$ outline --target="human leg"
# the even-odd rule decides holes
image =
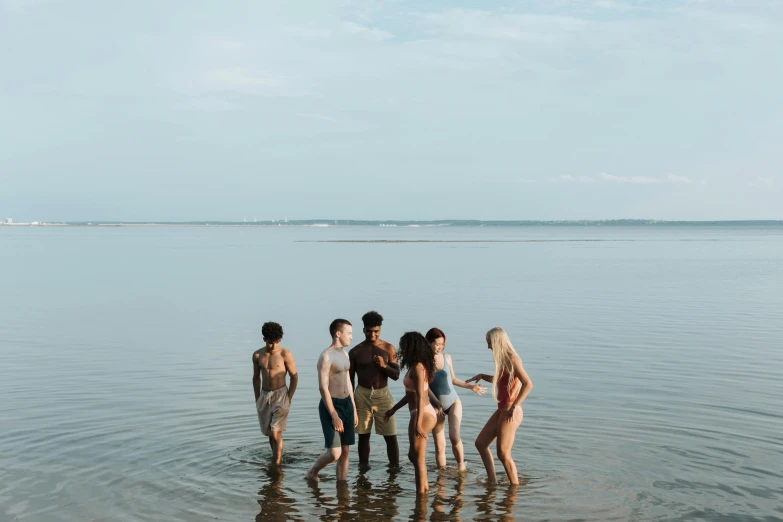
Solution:
[[[459,470],[462,471],[466,469],[464,458],[464,453],[463,444],[461,440],[460,431],[462,412],[462,404],[460,399],[453,404],[449,410],[448,416],[449,436],[454,456]]]
[[[348,469],[349,463],[349,452],[350,446],[345,445],[341,447],[341,452],[339,458],[337,462],[337,481],[343,481],[347,480]]]
[[[523,413],[521,407],[515,407],[511,423],[503,422],[499,422],[497,426],[497,455],[504,467],[511,484],[515,485],[519,483],[517,469],[512,457],[511,451],[513,447],[516,432],[522,421]]]
[[[497,482],[495,470],[494,459],[489,448],[490,444],[494,441],[497,436],[497,428],[499,412],[496,410],[488,420],[475,441],[475,445],[481,457],[487,473],[487,478],[488,482],[493,484]]]
[[[269,437],[270,447],[272,448],[273,456],[273,462],[278,465],[281,463],[283,448],[283,431],[271,431]]]
[[[435,426],[432,431],[435,445],[436,455],[436,460],[438,467],[442,468],[446,466],[446,461],[445,448],[446,444],[445,429],[445,418],[438,418]]]
[[[424,433],[427,435],[423,438],[416,436],[414,431],[413,451],[413,455],[415,470],[415,476],[417,493],[421,494],[429,490],[426,463],[426,453],[428,436],[432,430],[436,423],[436,416],[426,413],[422,413],[423,417],[421,420]]]

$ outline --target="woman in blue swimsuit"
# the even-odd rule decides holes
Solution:
[[[444,353],[446,337],[444,332],[437,328],[431,328],[424,337],[432,347],[435,355],[435,370],[433,379],[429,386],[429,393],[430,401],[437,411],[437,424],[433,429],[438,467],[446,467],[445,429],[446,419],[448,417],[449,432],[453,453],[460,471],[465,471],[464,453],[460,433],[460,427],[462,415],[462,405],[456,391],[455,386],[469,389],[479,395],[483,395],[487,390],[479,384],[470,385],[455,376],[451,357]],[[386,418],[389,418],[409,400],[405,397],[386,413]]]
[[[437,328],[431,328],[424,337],[433,348],[435,355],[435,373],[430,387],[438,402],[433,404],[438,411],[438,422],[433,430],[438,467],[446,467],[445,429],[446,419],[448,417],[449,435],[453,453],[460,471],[465,471],[464,453],[460,433],[460,427],[462,416],[462,404],[456,391],[455,386],[471,390],[478,395],[483,395],[488,390],[477,384],[468,384],[455,376],[451,355],[444,354],[446,337],[444,332]]]

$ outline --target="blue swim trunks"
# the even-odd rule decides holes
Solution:
[[[319,404],[319,416],[325,440],[325,448],[336,448],[355,444],[354,409],[352,401],[350,396],[340,399],[332,398],[334,408],[343,423],[344,432],[335,431],[332,419],[322,399]]]

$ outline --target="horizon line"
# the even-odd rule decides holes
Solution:
[[[619,225],[629,225],[714,224],[718,225],[783,224],[783,219],[731,219],[709,220],[675,220],[636,218],[593,219],[501,220],[461,219],[431,219],[427,220],[391,219],[350,219],[319,218],[315,219],[289,219],[242,221],[216,220],[184,220],[178,221],[156,220],[129,221],[119,220],[88,220],[13,222],[0,221],[0,226],[22,226],[26,225],[49,226],[103,226],[186,225],[196,226],[212,225],[251,226],[286,225],[290,226],[303,225],[345,226],[380,225],[438,225],[442,226],[479,225],[591,225],[596,224]]]

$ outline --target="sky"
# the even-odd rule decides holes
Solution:
[[[0,216],[20,221],[166,221],[267,219],[463,219],[518,220],[647,218],[680,220],[783,219],[783,0],[493,0],[279,1],[154,1],[0,0]]]

